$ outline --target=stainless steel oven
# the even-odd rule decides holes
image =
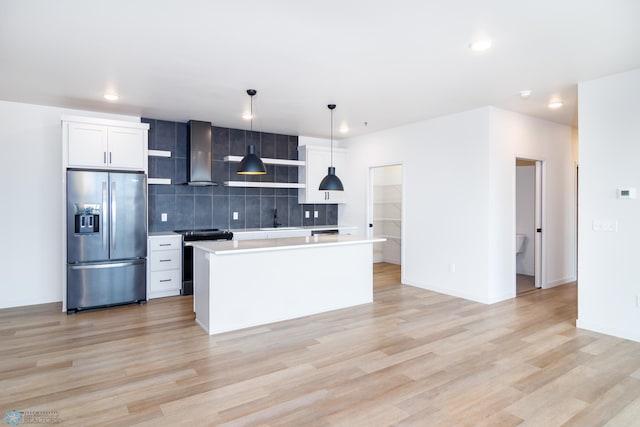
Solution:
[[[200,241],[232,240],[233,232],[216,229],[204,229],[202,230],[175,230],[176,233],[182,234],[183,238],[183,269],[182,286],[181,295],[193,295],[193,248],[190,242]]]

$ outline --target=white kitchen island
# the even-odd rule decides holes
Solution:
[[[373,244],[385,239],[370,239],[348,235],[321,235],[315,236],[261,240],[194,242],[194,307],[197,321],[210,335],[373,302]]]

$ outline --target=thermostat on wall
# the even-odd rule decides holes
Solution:
[[[618,198],[623,199],[635,199],[636,197],[636,188],[619,188],[617,191]]]

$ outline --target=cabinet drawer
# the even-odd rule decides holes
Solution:
[[[179,270],[166,270],[168,271],[151,272],[149,288],[152,295],[155,293],[165,291],[175,290],[179,291],[181,288],[181,279]]]
[[[152,251],[150,255],[150,267],[151,271],[160,271],[174,269],[179,269],[180,265],[181,250],[167,250],[165,251]]]
[[[182,249],[182,241],[181,236],[174,237],[150,238],[149,241],[150,247],[150,251],[162,250],[177,249]]]

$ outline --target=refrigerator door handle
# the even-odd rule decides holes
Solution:
[[[140,264],[143,261],[139,260],[129,261],[113,263],[104,263],[86,264],[68,265],[69,269],[74,270],[102,269],[123,267]]]
[[[111,186],[111,250],[113,253],[116,249],[116,236],[117,216],[116,211],[117,213],[116,196],[116,183],[112,181]]]
[[[104,252],[108,251],[107,234],[105,231],[105,215],[107,211],[107,182],[103,180],[102,185],[102,207],[101,224],[102,244]]]

